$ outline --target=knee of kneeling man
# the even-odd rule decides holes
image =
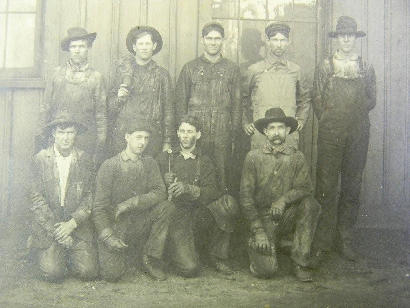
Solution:
[[[187,264],[182,267],[181,266],[178,271],[182,277],[191,278],[198,276],[199,272],[199,268],[198,264],[193,263],[191,264]]]
[[[52,266],[48,265],[50,266],[44,267],[44,265],[41,269],[41,278],[42,278],[47,281],[54,282],[58,282],[64,279],[65,273],[65,269],[56,265]]]
[[[311,196],[310,196],[301,200],[301,205],[307,210],[314,213],[318,213],[318,215],[321,211],[321,206],[317,200]]]
[[[89,265],[87,266],[83,266],[83,267],[78,269],[74,272],[76,277],[81,280],[86,281],[91,280],[95,280],[98,276],[98,269],[97,265]]]

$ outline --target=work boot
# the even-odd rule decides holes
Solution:
[[[143,265],[146,273],[153,279],[161,281],[166,280],[166,275],[163,271],[161,267],[161,261],[157,259],[147,255],[143,255]]]
[[[294,267],[294,273],[297,279],[302,282],[312,282],[313,280],[312,274],[310,270],[309,270],[305,267],[303,267],[297,264],[295,264]]]
[[[224,260],[216,258],[217,257],[211,257],[211,262],[212,266],[216,269],[216,271],[224,275],[231,275],[234,273],[232,269],[224,262]]]

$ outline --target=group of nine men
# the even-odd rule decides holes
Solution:
[[[337,38],[341,47],[318,67],[312,90],[307,92],[299,66],[286,58],[291,28],[286,24],[274,23],[266,27],[266,57],[248,68],[241,76],[238,65],[220,55],[225,34],[222,25],[212,22],[202,28],[203,55],[185,64],[173,89],[169,73],[151,58],[162,49],[162,38],[156,29],[148,26],[138,26],[131,29],[125,42],[130,54],[119,61],[111,90],[107,93],[102,75],[88,65],[88,53],[97,35],[82,28],[71,28],[61,43],[61,49],[70,53],[66,64],[57,68],[47,84],[45,96],[40,109],[40,123],[43,149],[34,156],[31,194],[33,219],[30,242],[40,274],[49,281],[62,280],[68,271],[84,280],[100,278],[114,282],[122,277],[132,263],[140,262],[147,274],[158,280],[166,279],[164,259],[168,260],[168,266],[184,277],[193,277],[199,274],[201,253],[217,271],[227,275],[233,273],[228,261],[230,240],[240,214],[249,222],[248,251],[251,273],[258,277],[271,278],[278,269],[277,254],[287,236],[291,236],[290,254],[296,277],[302,281],[312,281],[312,247],[315,242],[315,257],[322,257],[332,249],[335,235],[340,237],[339,246],[341,253],[350,260],[356,259],[351,246],[353,225],[357,216],[361,179],[366,159],[369,134],[369,112],[375,105],[375,72],[354,53],[355,39],[366,34],[357,30],[356,22],[350,17],[342,16],[330,36]],[[299,133],[306,123],[311,104],[319,121],[317,187],[314,195],[308,165],[298,146]],[[251,138],[251,149],[243,163],[239,194],[232,190],[234,146],[242,131]],[[340,197],[337,201],[339,173],[341,177]]]

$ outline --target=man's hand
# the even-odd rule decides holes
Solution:
[[[273,221],[279,221],[281,218],[284,212],[286,205],[286,203],[283,198],[281,198],[276,201],[272,203],[270,211],[271,216]]]
[[[243,127],[243,129],[248,136],[250,136],[254,134],[256,129],[256,128],[253,123],[249,123],[251,124],[245,124]]]
[[[120,239],[113,235],[111,235],[103,241],[106,246],[109,250],[116,251],[120,251],[129,246],[126,244]]]
[[[57,240],[58,243],[65,248],[68,249],[72,247],[74,242],[72,237],[70,236],[68,236],[63,239]]]
[[[174,182],[176,183],[171,183],[168,189],[168,194],[173,195],[171,196],[177,197],[186,192],[186,186],[184,183],[180,182]]]
[[[58,242],[63,241],[68,237],[69,237],[72,232],[74,231],[77,226],[77,224],[73,217],[72,219],[66,222],[60,222],[55,224],[54,227],[56,227],[56,228],[53,233],[54,237]]]
[[[268,238],[265,232],[266,231],[260,230],[254,234],[254,243],[255,247],[252,247],[256,250],[264,254],[269,253],[270,253],[271,246]]]
[[[129,95],[129,90],[128,92],[127,85],[125,84],[121,84],[117,95],[119,100],[122,101],[126,100]]]
[[[171,144],[169,143],[164,143],[162,148],[162,152],[166,152],[169,153],[173,152],[171,150]]]
[[[164,180],[167,187],[173,183],[175,178],[176,178],[176,174],[171,172],[167,173],[165,173],[164,176]]]
[[[115,220],[118,220],[121,215],[126,212],[130,210],[130,204],[127,202],[122,202],[117,205],[115,212]]]
[[[302,120],[297,120],[298,124],[297,129],[295,130],[300,131],[303,129],[304,125],[304,121]]]

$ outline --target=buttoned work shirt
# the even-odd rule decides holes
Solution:
[[[247,155],[244,164],[241,181],[240,196],[240,201],[243,213],[251,223],[251,227],[257,227],[262,226],[261,217],[267,214],[270,209],[272,203],[276,201],[280,198],[284,198],[286,204],[292,204],[312,194],[312,186],[308,166],[303,153],[288,145],[284,144],[279,147],[273,147],[268,143],[262,148],[250,151]]]

